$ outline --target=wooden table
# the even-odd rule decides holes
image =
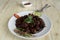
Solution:
[[[8,23],[9,19],[13,16],[14,13],[17,13],[22,11],[33,10],[39,9],[45,5],[46,4],[52,5],[51,6],[51,7],[47,9],[45,9],[43,13],[47,15],[50,19],[52,23],[52,28],[50,32],[44,37],[37,39],[38,40],[60,40],[60,0],[28,0],[31,1],[33,4],[33,6],[29,8],[25,8],[21,7],[22,6],[18,3],[21,3],[21,0],[0,0],[0,40],[25,40],[20,38],[19,38],[15,36],[9,31],[8,27]]]

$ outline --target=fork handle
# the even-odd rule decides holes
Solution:
[[[52,7],[50,5],[46,4],[44,4],[46,5],[39,10],[37,10],[35,11],[41,12],[46,8]]]

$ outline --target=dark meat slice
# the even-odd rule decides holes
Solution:
[[[29,33],[30,33],[29,26],[27,29],[26,27],[26,32]]]
[[[30,33],[35,34],[37,32],[36,29],[32,28],[30,29]]]
[[[41,19],[37,16],[33,16],[33,20],[37,20],[36,21]]]
[[[43,20],[41,18],[40,21],[40,28],[44,28],[45,26],[45,24]]]
[[[45,26],[45,24],[42,18],[39,18],[39,17],[32,14],[31,14],[27,15],[21,17],[16,20],[16,24],[15,24],[17,28],[21,28],[25,30],[22,31],[25,32],[29,33],[34,34],[38,31],[44,30],[43,29]],[[31,15],[33,18],[31,19],[35,22],[33,23],[27,23],[23,21],[30,15]]]
[[[25,19],[29,16],[25,15],[24,18]]]

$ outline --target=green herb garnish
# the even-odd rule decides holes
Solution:
[[[18,30],[23,31],[25,29],[19,28],[17,28]]]
[[[30,15],[29,14],[28,18],[25,19],[24,22],[29,23],[34,23],[33,19],[31,18],[34,18]]]
[[[32,34],[26,33],[24,34],[23,35],[23,36],[28,37],[32,36]]]
[[[37,16],[41,16],[42,14],[40,12],[36,11],[32,13]]]

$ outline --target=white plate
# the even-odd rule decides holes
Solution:
[[[11,32],[12,33],[18,37],[26,39],[31,39],[40,38],[40,37],[44,36],[50,31],[51,27],[51,23],[48,17],[44,14],[43,13],[41,17],[44,21],[46,26],[41,32],[35,34],[34,33],[35,37],[31,37],[31,38],[30,37],[26,37],[19,35],[14,32],[15,27],[16,29],[15,23],[16,19],[13,15],[11,18],[8,23],[8,27]],[[34,12],[32,11],[24,11],[22,12],[16,13],[20,16],[29,15],[27,14]]]

